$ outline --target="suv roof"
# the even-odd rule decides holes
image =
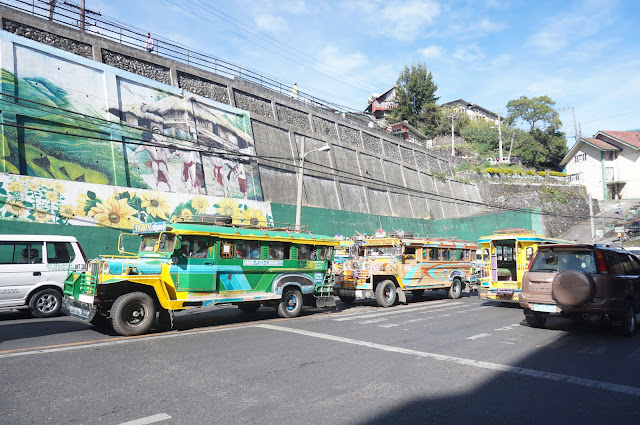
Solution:
[[[42,241],[51,242],[77,242],[76,238],[72,236],[48,235],[31,235],[9,234],[0,234],[0,241],[17,242],[34,242],[32,241],[38,242]]]

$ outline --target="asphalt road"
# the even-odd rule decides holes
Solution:
[[[89,325],[67,317],[48,319],[25,319],[14,313],[0,313],[0,424],[205,424],[209,423],[354,424],[420,423],[431,424],[578,424],[640,424],[640,334],[627,339],[605,325],[572,322],[564,319],[549,319],[546,330],[526,327],[520,308],[481,302],[474,296],[449,301],[442,293],[433,293],[419,301],[410,298],[410,304],[384,309],[362,302],[351,308],[339,303],[338,311],[307,310],[297,319],[278,319],[273,309],[261,308],[254,314],[242,313],[233,306],[182,312],[176,317],[176,331],[125,338],[99,331]]]

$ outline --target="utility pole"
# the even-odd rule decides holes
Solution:
[[[591,243],[594,243],[596,235],[595,234],[595,225],[593,211],[592,199],[590,195],[589,196],[589,212],[590,216],[591,234]]]
[[[53,19],[54,11],[56,3],[57,0],[50,0],[49,3],[49,9],[48,18],[51,22]]]
[[[508,157],[509,163],[511,163],[511,160],[510,160],[512,152],[513,144],[514,144],[515,132],[516,131],[514,128],[512,135],[510,147]]]
[[[576,142],[577,142],[579,137],[578,136],[578,131],[576,122],[575,111],[574,107],[571,107],[572,110],[574,123],[575,137]]]
[[[86,9],[85,4],[85,0],[81,0],[81,5],[79,6],[75,4],[65,1],[64,4],[73,8],[80,9],[80,27],[83,32],[85,29],[86,15],[89,14],[98,16],[102,16],[100,13],[89,9]],[[51,5],[50,7],[50,15],[51,13]]]
[[[498,112],[498,122],[499,142],[499,163],[503,163],[503,151],[502,138],[501,125],[501,121],[500,112]]]
[[[454,128],[454,121],[457,117],[457,112],[452,111],[451,113],[452,114],[447,117],[451,118],[451,155],[455,157],[455,153]]]

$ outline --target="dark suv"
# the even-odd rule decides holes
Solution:
[[[638,259],[624,250],[604,245],[574,244],[541,244],[527,271],[523,276],[522,291],[519,300],[528,324],[533,327],[543,327],[549,315],[556,314],[595,321],[604,318],[612,320],[614,324],[621,324],[624,335],[631,336],[636,332],[636,312],[640,312],[640,263]]]

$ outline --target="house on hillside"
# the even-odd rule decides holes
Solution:
[[[408,142],[415,143],[427,147],[431,147],[430,140],[428,142],[425,135],[421,133],[418,129],[409,124],[407,120],[405,120],[394,124],[391,124],[386,127],[387,132],[400,137],[404,140]]]
[[[462,99],[459,99],[454,101],[448,102],[439,106],[442,108],[452,108],[457,109],[464,112],[472,119],[483,119],[487,121],[495,122],[497,123],[498,119],[498,115],[495,113],[478,105],[468,102]]]
[[[380,95],[372,95],[369,100],[368,106],[363,113],[372,115],[378,121],[386,119],[397,105],[395,101],[396,93],[396,87],[394,86]]]
[[[563,166],[572,184],[584,185],[592,198],[600,200],[613,200],[619,196],[623,198],[640,198],[640,166],[640,131],[600,131],[592,138],[580,138],[559,164]]]

